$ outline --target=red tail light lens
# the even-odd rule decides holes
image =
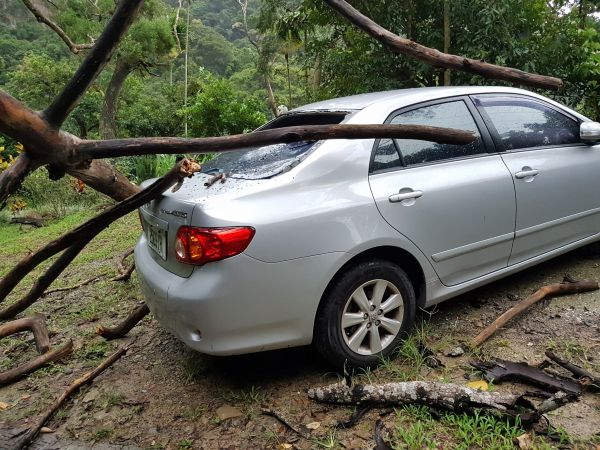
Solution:
[[[178,231],[176,237],[175,248],[176,258],[182,262],[191,264],[200,265],[208,262],[220,260],[234,256],[242,252],[247,248],[255,233],[254,228],[248,227],[201,228],[197,227],[181,226]]]

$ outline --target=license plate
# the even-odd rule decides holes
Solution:
[[[147,222],[147,236],[148,246],[159,255],[162,259],[166,260],[166,231],[159,228]]]

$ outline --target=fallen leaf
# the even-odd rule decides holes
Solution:
[[[53,433],[54,431],[54,430],[48,427],[42,427],[40,430],[41,433]]]
[[[467,386],[473,389],[475,389],[483,391],[487,391],[489,388],[488,382],[484,380],[477,380],[467,383]]]
[[[0,410],[5,410],[10,408],[11,406],[10,404],[3,402],[0,401]]]
[[[281,443],[278,448],[280,450],[285,450],[290,449],[294,446],[292,444],[286,443]]]
[[[26,400],[32,397],[31,396],[30,394],[25,394],[21,396],[22,401],[23,400]]]
[[[228,405],[224,405],[217,409],[216,412],[217,415],[220,420],[226,420],[226,419],[238,417],[243,416],[243,413],[237,408]]]
[[[320,426],[320,422],[310,422],[312,423],[308,423],[306,426],[307,429],[315,430],[319,428]]]
[[[517,437],[518,447],[523,450],[528,450],[532,448],[532,443],[531,436],[527,433]]]

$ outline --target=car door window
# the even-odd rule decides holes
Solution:
[[[402,161],[393,140],[389,139],[381,139],[379,142],[375,150],[372,166],[372,172],[390,169],[402,166]]]
[[[545,104],[536,100],[521,97],[488,95],[474,96],[474,102],[490,120],[496,131],[497,146],[503,151],[535,147],[575,144],[580,142],[579,135],[579,123]]]
[[[476,140],[470,144],[464,145],[439,144],[434,142],[417,140],[403,139],[395,140],[405,165],[407,166],[476,155],[485,151],[478,128],[465,102],[461,100],[447,102],[425,106],[402,113],[394,117],[391,122],[392,124],[436,126],[471,131],[476,134]]]

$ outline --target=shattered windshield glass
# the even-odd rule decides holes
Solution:
[[[227,174],[227,177],[246,179],[258,179],[269,178],[289,170],[299,163],[302,158],[316,142],[313,141],[309,142],[298,142],[286,144],[278,144],[256,148],[239,150],[221,153],[213,159],[203,164],[202,173],[215,173],[219,172]]]
[[[217,156],[204,164],[202,172],[211,174],[224,173],[227,177],[252,180],[270,178],[290,170],[302,161],[312,149],[316,148],[317,141],[303,141],[285,144],[278,144],[260,147],[249,148],[221,153]],[[348,116],[349,112],[313,111],[286,114],[278,117],[259,129],[263,130],[302,125],[318,125],[339,124]]]

